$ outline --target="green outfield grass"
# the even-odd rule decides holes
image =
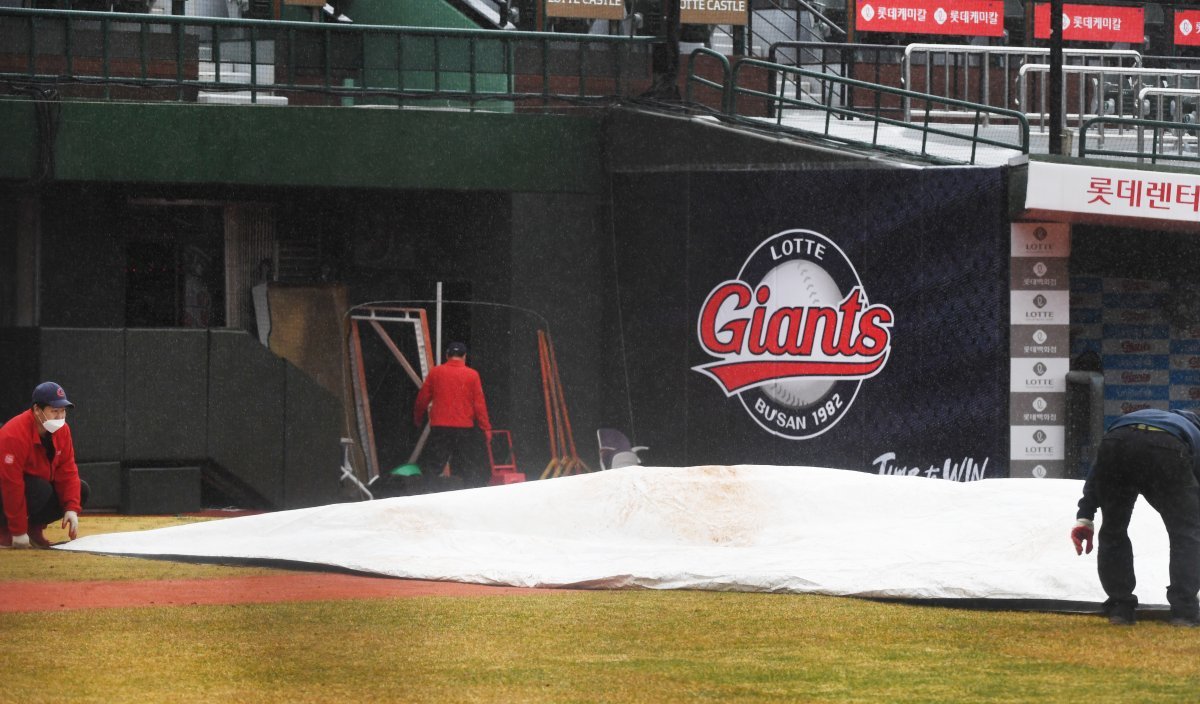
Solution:
[[[69,581],[98,580],[184,579],[238,576],[273,572],[263,568],[195,564],[57,551],[25,550],[0,550],[0,590],[4,581],[15,580],[46,580]],[[95,516],[86,514],[80,519],[79,538],[88,535],[153,529],[213,519],[175,516]],[[52,544],[66,541],[68,537],[57,523],[45,529],[45,536]],[[0,690],[0,702],[4,701]]]
[[[92,611],[0,614],[0,702],[476,702],[1054,702],[1086,704],[1105,702],[1194,702],[1200,699],[1200,633],[1155,622],[1119,629],[1094,616],[959,610],[814,596],[643,590],[541,593],[528,596],[432,597],[258,605],[100,609]],[[55,571],[85,572],[109,562],[131,565],[114,572],[162,578],[187,569],[189,576],[248,574],[244,569],[59,553],[0,552],[0,595],[15,558],[52,558]],[[71,583],[55,581],[47,589],[70,589]]]

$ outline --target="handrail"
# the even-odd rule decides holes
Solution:
[[[825,41],[828,35],[824,35],[800,21],[799,14],[802,10],[808,12],[813,16],[815,25],[828,27],[832,35],[847,36],[847,32],[826,16],[806,0],[795,0],[795,6],[788,7],[776,0],[759,0],[766,4],[766,8],[756,6],[754,10],[771,9],[779,10],[786,16],[791,13],[789,19],[795,20],[794,25],[797,32],[806,34],[818,41]],[[745,27],[749,39],[745,51],[746,56],[755,56],[753,39],[757,38],[767,42],[770,38],[756,29],[755,22],[764,22],[773,30],[772,34],[788,35],[793,22],[787,22],[784,27],[780,27],[759,12],[752,11],[749,16],[749,22]],[[714,25],[713,30],[723,36],[733,37],[732,28],[726,29],[724,25]]]
[[[927,91],[932,83],[932,57],[936,54],[943,54],[946,58],[947,86],[949,82],[950,56],[965,58],[968,66],[973,55],[981,58],[981,90],[985,98],[990,95],[990,62],[982,60],[1003,57],[1005,79],[1004,84],[1004,108],[1010,105],[1007,76],[1011,69],[1009,58],[1014,57],[1048,56],[1051,51],[1047,47],[988,46],[914,43],[905,47],[901,73],[904,88],[912,88],[912,71],[913,55],[925,52],[929,57],[925,63],[925,82]],[[1063,52],[1064,62],[1071,59],[1084,60],[1093,59],[1122,61],[1129,59],[1137,66],[1141,65],[1142,55],[1135,50],[1099,50],[1064,48]],[[970,93],[969,76],[969,71],[964,76],[964,94]],[[910,103],[906,102],[904,106],[904,119],[911,119]]]
[[[789,41],[776,42],[770,45],[766,61],[773,63],[783,63],[778,59],[780,50],[794,49],[797,57],[795,65],[799,66],[804,65],[799,58],[802,51],[821,52],[822,59],[819,63],[823,73],[829,73],[827,67],[832,63],[824,60],[826,51],[836,51],[839,56],[839,62],[835,74],[852,77],[853,68],[859,65],[859,61],[847,60],[846,54],[854,55],[859,52],[874,53],[874,61],[867,60],[861,63],[874,67],[875,83],[879,83],[882,76],[881,65],[881,55],[885,53],[900,54],[904,47],[897,45],[831,42]],[[853,104],[853,90],[844,90],[837,96],[843,104]],[[823,103],[830,104],[834,97],[833,91],[823,91],[821,97]],[[775,76],[772,72],[770,79],[773,92]],[[797,82],[796,94],[801,93]]]
[[[727,113],[729,109],[729,90],[732,84],[731,79],[731,67],[728,57],[716,51],[701,47],[692,51],[688,59],[687,73],[685,91],[685,99],[687,103],[693,104],[692,93],[692,87],[695,83],[719,90],[721,94],[720,113]],[[702,55],[716,58],[722,66],[723,81],[719,84],[697,75],[695,71],[695,64],[697,57]]]
[[[871,146],[877,148],[888,147],[879,143],[879,125],[889,125],[918,130],[923,134],[920,155],[933,158],[928,149],[928,137],[932,135],[971,142],[971,154],[969,163],[975,163],[979,144],[1029,153],[1029,124],[1027,118],[1018,111],[994,107],[897,88],[869,83],[864,81],[751,59],[741,59],[733,66],[731,78],[728,117],[739,119],[737,104],[739,95],[766,99],[801,108],[824,111],[826,115],[824,136],[846,142],[858,141],[830,134],[830,120],[835,115],[875,122]],[[875,113],[847,107],[829,106],[743,87],[738,83],[742,73],[748,67],[756,68],[835,83],[877,93]],[[938,103],[962,109],[965,114],[975,111],[974,131],[968,135],[948,129],[930,126],[928,116],[921,125],[906,121],[884,117],[879,114],[880,95],[891,95],[903,98]],[[981,119],[985,114],[1012,120],[1016,123],[1018,140],[1015,144],[985,137],[979,134]],[[782,126],[782,109],[775,125],[777,129],[793,129]]]
[[[1138,95],[1138,117],[1142,119],[1152,119],[1145,112],[1147,106],[1145,98],[1150,95],[1161,96],[1188,97],[1195,98],[1200,103],[1200,87],[1196,88],[1163,87],[1157,86],[1148,86],[1141,89]],[[1157,116],[1153,119],[1162,120],[1162,102],[1160,101],[1158,107]],[[1200,80],[1200,72],[1195,75]]]
[[[904,47],[906,56],[923,51],[933,52],[958,51],[973,53],[1030,55],[1049,55],[1050,51],[1048,47],[979,45],[966,44],[962,45],[954,44],[912,43]],[[1070,48],[1063,48],[1064,60],[1070,56],[1084,56],[1102,58],[1135,58],[1140,62],[1142,54],[1135,50],[1101,50]]]
[[[847,32],[811,5],[805,0],[796,0],[798,4],[803,6],[807,10],[816,18],[820,19],[822,22],[842,36],[847,36]]]
[[[1081,159],[1090,156],[1102,156],[1128,158],[1136,158],[1139,163],[1143,163],[1149,156],[1151,164],[1157,164],[1159,160],[1179,161],[1200,163],[1200,155],[1172,154],[1159,150],[1159,146],[1163,141],[1159,136],[1169,130],[1183,134],[1190,133],[1195,136],[1200,127],[1194,124],[1121,117],[1103,116],[1095,116],[1085,121],[1080,130],[1079,155]],[[1133,152],[1100,147],[1092,148],[1087,147],[1087,131],[1095,125],[1102,123],[1116,124],[1139,128],[1138,150]],[[1147,128],[1152,128],[1154,135],[1151,152],[1143,152],[1144,136],[1143,131]],[[1176,142],[1182,145],[1182,139]]]
[[[0,23],[7,23],[17,46],[0,48],[0,52],[25,63],[0,73],[0,79],[30,83],[53,83],[63,95],[63,86],[102,86],[104,99],[135,89],[174,93],[173,101],[197,100],[201,91],[249,93],[251,102],[271,101],[272,94],[323,93],[323,100],[363,97],[390,101],[434,98],[468,103],[473,110],[477,101],[540,99],[545,105],[552,101],[611,99],[632,91],[629,75],[648,75],[649,56],[655,37],[329,23],[0,7]],[[80,27],[98,35],[103,61],[79,61]],[[57,42],[65,42],[65,56],[38,53],[46,31]],[[240,78],[228,78],[230,65],[240,66]],[[197,67],[212,63],[212,74],[200,75]],[[159,43],[157,49],[147,50],[148,40]],[[520,86],[513,77],[527,76]]]
[[[1117,102],[1114,106],[1118,116],[1124,117],[1124,85],[1120,82],[1126,77],[1132,82],[1135,77],[1140,87],[1143,77],[1175,77],[1177,85],[1181,79],[1194,78],[1200,81],[1200,70],[1133,67],[1114,67],[1063,65],[1063,74],[1096,75],[1102,79],[1109,75],[1117,78],[1118,88]],[[1031,112],[1027,103],[1029,74],[1036,73],[1048,76],[1050,68],[1048,64],[1025,64],[1019,71],[1019,90],[1021,111],[1028,115],[1037,115],[1040,123],[1044,125],[1047,112],[1044,108],[1035,113]],[[1103,104],[1104,100],[1103,90],[1105,86],[1103,81],[1098,81],[1100,93],[1098,97],[1097,113],[1103,113],[1107,111]],[[1081,82],[1079,119],[1082,124],[1085,113],[1083,107],[1083,91]],[[1137,109],[1138,117],[1144,117],[1143,108],[1139,99]],[[1043,103],[1045,102],[1045,91],[1041,91]],[[1066,93],[1067,86],[1064,81],[1063,92]]]

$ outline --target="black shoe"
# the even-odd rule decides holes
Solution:
[[[1193,617],[1176,616],[1169,619],[1169,625],[1176,627],[1186,627],[1191,628],[1200,627],[1200,617],[1192,616]]]
[[[1118,626],[1132,626],[1136,624],[1136,615],[1132,610],[1118,609],[1111,613],[1108,618],[1110,624]]]

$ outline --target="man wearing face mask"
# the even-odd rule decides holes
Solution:
[[[50,548],[43,531],[47,524],[60,519],[72,540],[77,537],[78,515],[87,497],[87,484],[80,481],[70,429],[66,424],[67,408],[74,408],[60,385],[47,381],[38,385],[33,392],[31,407],[0,426],[0,547],[27,548]]]

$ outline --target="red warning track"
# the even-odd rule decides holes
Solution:
[[[80,609],[266,603],[303,601],[450,596],[470,597],[481,596],[545,594],[564,590],[538,589],[385,578],[334,573],[296,573],[213,579],[133,581],[92,581],[48,583],[39,581],[17,581],[0,583],[0,612],[34,612]]]

